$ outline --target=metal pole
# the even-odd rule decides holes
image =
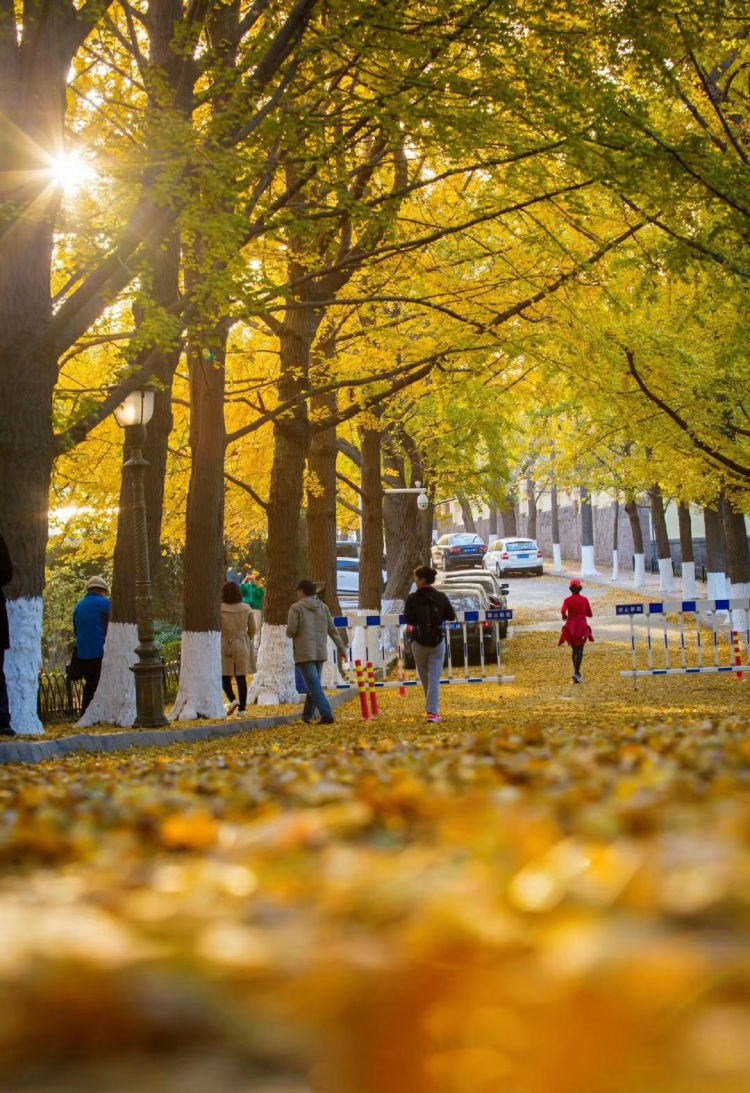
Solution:
[[[138,645],[135,651],[140,659],[132,668],[135,676],[136,700],[136,726],[145,728],[160,727],[169,724],[164,712],[163,683],[163,666],[154,638],[153,605],[148,553],[144,480],[144,473],[148,463],[143,457],[142,451],[146,434],[145,425],[126,426],[126,440],[129,456],[125,466],[130,472],[133,504],[136,584],[135,593]]]

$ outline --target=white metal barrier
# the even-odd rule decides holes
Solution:
[[[456,621],[443,624],[451,632],[462,631],[463,675],[454,672],[450,633],[446,633],[447,658],[447,675],[440,679],[440,685],[495,683],[500,684],[513,682],[516,676],[503,674],[501,624],[510,622],[514,616],[512,610],[498,608],[485,611],[457,611]],[[365,628],[377,632],[377,643],[368,643],[368,655],[371,650],[375,655],[370,656],[376,672],[375,688],[401,688],[419,685],[419,679],[406,678],[404,672],[404,635],[405,619],[403,614],[351,614],[333,617],[334,624],[338,629]],[[480,659],[479,675],[471,675],[469,661],[469,627],[485,627],[488,623],[492,628],[495,651],[495,662],[486,662],[483,633],[478,643]],[[398,679],[388,680],[389,667],[385,636],[390,627],[397,631],[391,648],[395,647]],[[338,685],[338,689],[349,689],[357,686],[354,670],[351,668],[348,682]]]
[[[629,617],[632,658],[632,669],[620,672],[621,677],[634,678],[656,676],[750,672],[750,664],[743,663],[741,644],[744,644],[744,660],[750,659],[750,625],[748,621],[750,598],[616,604],[616,617]],[[636,619],[645,621],[645,644],[648,668],[638,668],[638,657]],[[745,625],[741,631],[733,630],[722,621],[722,615],[735,611],[745,611]],[[719,630],[726,630],[732,664],[721,664]],[[661,651],[663,654],[663,667],[654,667]],[[694,647],[696,663],[690,664],[689,659]],[[669,616],[678,615],[678,623],[670,623]],[[707,642],[702,631],[706,626],[710,631]],[[691,623],[686,627],[686,616],[692,616]],[[676,667],[672,660],[680,660]],[[670,644],[670,633],[674,639]]]

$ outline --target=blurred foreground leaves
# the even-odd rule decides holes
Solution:
[[[351,704],[331,729],[294,727],[220,742],[1,769],[0,884],[0,1065],[6,1090],[214,1089],[278,1093],[619,1093],[740,1093],[750,1084],[750,777],[747,685],[728,680],[666,681],[634,688],[616,678],[610,650],[587,653],[587,690],[566,688],[564,659],[554,659],[550,635],[525,635],[512,644],[513,669],[549,663],[516,688],[448,688],[444,726],[424,726],[419,695],[387,696],[379,722],[364,727]]]

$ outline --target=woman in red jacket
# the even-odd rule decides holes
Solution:
[[[564,600],[561,610],[562,617],[564,621],[558,645],[562,645],[567,642],[571,647],[573,666],[573,683],[582,683],[580,671],[586,641],[594,641],[590,626],[587,621],[593,613],[588,599],[581,594],[581,581],[574,577],[569,586],[571,595]]]

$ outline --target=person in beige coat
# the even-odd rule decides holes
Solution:
[[[222,687],[229,701],[228,714],[237,709],[240,715],[246,712],[247,692],[246,674],[255,674],[256,666],[252,640],[255,632],[255,624],[252,610],[248,604],[243,602],[239,585],[233,581],[228,581],[222,588],[221,622]],[[235,698],[232,685],[232,676],[236,678],[238,698]]]

